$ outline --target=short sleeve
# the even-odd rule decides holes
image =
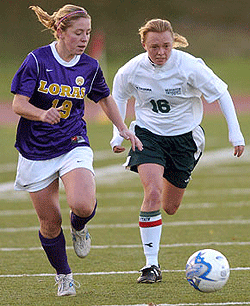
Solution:
[[[12,81],[11,88],[11,92],[14,94],[20,94],[25,96],[30,97],[33,95],[36,85],[37,81],[39,68],[38,65],[37,61],[35,57],[31,52],[26,58],[16,73]]]
[[[101,66],[98,66],[97,71],[93,79],[90,91],[87,95],[89,99],[90,99],[97,103],[100,100],[110,95],[110,90],[106,83],[103,73],[100,67]]]

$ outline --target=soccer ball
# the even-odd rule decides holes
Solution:
[[[216,291],[221,289],[225,285],[228,280],[230,273],[230,269],[228,261],[225,256],[218,251],[211,249],[204,249],[196,252],[192,255],[189,258],[186,265],[186,277],[190,285],[191,285],[197,290],[207,293]]]

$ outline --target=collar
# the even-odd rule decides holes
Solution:
[[[76,65],[80,59],[80,55],[76,55],[72,60],[68,62],[62,59],[59,55],[56,49],[56,47],[55,47],[57,42],[55,41],[50,44],[50,45],[53,55],[58,62],[63,66],[67,67],[71,67]]]
[[[171,52],[170,58],[167,61],[164,65],[158,65],[152,62],[152,60],[148,57],[148,53],[146,51],[145,54],[144,59],[144,63],[148,68],[152,69],[159,71],[163,71],[171,69],[173,67],[175,60],[176,51],[174,48]]]

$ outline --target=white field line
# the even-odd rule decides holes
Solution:
[[[89,276],[108,275],[129,274],[137,274],[140,272],[138,271],[108,271],[106,272],[82,272],[74,273],[74,275],[83,276]],[[8,277],[9,278],[14,277],[12,278],[25,277],[46,277],[55,276],[55,274],[47,273],[43,273],[41,274],[16,274],[0,275],[0,278]],[[229,270],[234,271],[246,271],[250,270],[250,267],[238,267],[236,268],[232,268]],[[163,273],[183,273],[186,271],[184,270],[162,270]]]
[[[232,150],[226,149],[218,151],[205,153],[202,158],[197,167],[199,169],[204,167],[220,165],[227,163],[250,162],[249,146],[247,146],[244,156],[238,162],[237,158],[232,157]],[[117,181],[117,175],[123,180],[124,176],[121,178],[119,174],[124,173],[124,168],[120,165],[113,165],[115,166],[99,168],[95,170],[96,174],[97,183],[107,183],[109,184]],[[190,224],[194,225],[227,224],[249,224],[250,220],[221,220],[217,221],[208,221],[186,222],[176,222],[164,224],[166,226],[189,226]],[[224,303],[189,303],[167,304],[159,304],[156,306],[194,306],[198,305],[203,306],[244,305],[250,305],[250,302],[226,302]],[[218,245],[249,245],[249,242],[209,242],[209,243],[161,245],[163,247],[199,246]],[[95,152],[94,156],[95,160],[105,160],[113,158],[121,158],[117,155],[113,155],[110,151],[103,151],[99,152]],[[113,271],[109,272],[76,273],[75,275],[100,275],[123,274],[131,274],[138,273],[138,271],[124,271],[116,272]],[[117,224],[115,225],[89,225],[93,228],[103,228],[107,227],[111,228],[128,227],[137,227],[139,224]],[[19,275],[0,275],[0,277],[29,277],[54,276],[54,274],[23,274]],[[16,164],[11,164],[0,165],[0,173],[13,172],[16,168]],[[8,182],[6,183],[0,184],[0,193],[13,191],[13,182]],[[110,246],[92,246],[92,248],[118,248],[141,247],[141,245],[114,245]],[[8,229],[0,229],[0,231],[9,232],[38,230],[38,227],[28,227],[30,228]],[[0,251],[13,251],[28,250],[30,251],[41,250],[41,248],[18,248],[12,249],[2,248]],[[247,194],[249,193],[249,189],[235,189],[230,193],[237,194],[243,192]],[[231,269],[232,270],[240,271],[245,270],[250,270],[250,267],[239,267]],[[162,272],[169,273],[167,272],[173,273],[184,272],[184,270],[163,270]],[[134,304],[132,305],[111,305],[114,306],[148,306],[148,304]],[[32,213],[30,209],[25,211],[19,211],[20,214]],[[228,194],[228,190],[219,190],[220,194],[224,192]],[[113,174],[113,179],[106,179]],[[212,203],[205,204],[203,204],[208,206]],[[131,177],[131,174],[126,177]]]
[[[94,159],[95,161],[104,160],[117,159],[121,159],[121,155],[117,154],[115,154],[110,150],[105,150],[101,151],[95,151],[94,154]],[[16,169],[17,163],[9,163],[5,164],[1,164],[0,167],[0,173],[4,173],[16,171]]]
[[[213,151],[205,151],[199,163],[199,165],[204,166],[219,164],[236,161],[239,160],[233,156],[232,155],[233,148],[226,148],[222,149]],[[110,150],[104,150],[102,151],[94,151],[94,160],[98,161],[102,160],[119,159],[124,159],[125,162],[125,160],[127,155],[125,154],[115,154]],[[4,164],[0,165],[0,173],[12,172],[16,170],[16,163],[6,163],[8,164]],[[245,147],[245,150],[244,155],[239,159],[245,162],[246,162],[250,161],[250,155],[249,148],[250,150],[250,145],[249,145]]]
[[[225,302],[223,303],[187,303],[169,304],[151,304],[153,303],[147,304],[136,304],[112,305],[105,305],[108,306],[151,306],[149,305],[156,306],[217,306],[238,305],[250,305],[250,302]],[[101,306],[106,306],[104,305],[98,305]]]
[[[227,163],[241,163],[250,162],[250,144],[244,148],[245,150],[244,155],[239,159],[233,156],[232,153],[233,149],[229,148],[213,151],[209,151],[204,153],[196,168],[197,170],[204,167],[208,167],[221,165]],[[110,183],[110,179],[112,180],[111,174],[112,175],[124,173],[130,173],[129,176],[134,174],[127,171],[125,171],[121,164],[120,165],[116,165],[99,168],[95,168],[96,176],[96,180],[100,179],[104,183],[101,178],[103,178]],[[115,154],[110,150],[106,150],[104,151],[98,151],[94,152],[94,156],[95,160],[119,159],[122,155]],[[4,164],[0,165],[0,173],[13,172],[16,168],[16,163],[10,163],[8,164]],[[0,192],[9,190],[13,190],[13,182],[9,182],[0,185]],[[127,156],[123,153],[124,162]],[[124,179],[124,175],[123,177],[120,179]]]
[[[250,160],[250,154],[249,152],[250,146],[246,146],[246,151],[244,155],[240,160],[232,156],[232,153],[231,149],[225,149],[213,152],[205,153],[199,164],[201,168],[203,166],[208,166],[217,165],[226,162],[231,161],[238,162],[243,161]],[[109,176],[109,173],[113,178],[115,182],[119,176],[123,181],[125,177],[130,177],[135,174],[125,171],[121,165],[108,166],[110,167],[98,168],[96,171],[97,182],[98,178],[109,184],[111,183],[111,180],[106,178]],[[17,192],[13,193],[13,182],[9,182],[0,184],[0,196],[7,192],[11,191],[12,199],[16,197],[18,198],[22,195],[28,196],[26,192]],[[250,188],[235,188],[231,189],[227,189],[213,190],[213,194],[250,194]],[[250,220],[228,220],[226,221],[213,221],[216,223],[208,223],[211,224],[237,224],[241,223],[248,224]],[[97,225],[92,227],[98,228],[113,227],[137,227],[137,224],[117,224],[115,225]],[[7,231],[7,232],[26,231],[30,231],[37,230],[37,227],[29,227],[31,228],[7,229],[0,229],[0,232]],[[114,154],[110,151],[103,151],[96,153],[98,158],[100,158],[110,156],[110,154]],[[195,222],[186,222],[186,224],[179,222],[175,223],[168,223],[164,226],[194,225],[195,225]],[[6,171],[11,168],[11,164],[10,164],[0,166],[0,171]],[[21,215],[35,213],[30,210],[26,210],[22,211],[17,211],[16,213]],[[187,190],[185,196],[195,196],[197,192]],[[0,215],[11,215],[11,211],[1,211]],[[206,225],[208,221],[198,221],[197,225]],[[129,194],[130,197],[137,196],[142,196],[138,193],[134,194]],[[211,190],[208,190],[209,194],[211,193]],[[181,209],[185,208],[184,204]],[[128,174],[124,176],[125,173]],[[7,197],[10,195],[8,193]],[[121,176],[121,172],[123,175]]]
[[[164,228],[165,227],[170,227],[191,226],[197,226],[218,225],[249,225],[250,223],[250,219],[232,219],[230,220],[204,220],[184,221],[180,221],[163,223]],[[138,227],[138,223],[126,223],[124,224],[93,224],[88,225],[89,230],[90,229],[99,229],[116,228],[114,229],[123,228],[136,228]],[[36,226],[32,226],[34,227],[4,228],[0,228],[0,233],[12,233],[23,232],[38,231],[40,227]],[[70,229],[70,226],[63,226],[63,229],[67,230]]]
[[[243,194],[247,195],[250,194],[250,188],[234,188],[212,189],[211,188],[207,190],[193,190],[187,189],[185,192],[185,197],[195,197],[199,194],[200,195],[234,195]],[[25,201],[29,200],[29,196],[27,192],[21,191],[13,191],[13,182],[6,183],[0,184],[0,199],[2,200],[14,202],[12,201]],[[101,195],[97,193],[97,200],[99,197],[106,198],[121,198],[119,197],[128,198],[138,198],[138,199],[143,197],[143,192],[131,192],[124,192],[116,193],[117,192],[106,194],[101,194]],[[101,180],[105,181],[105,184],[111,184],[111,182],[116,183],[121,179],[121,175],[119,175],[119,178],[115,176],[110,181],[104,178]],[[59,195],[61,199],[66,199],[65,193]],[[128,179],[127,175],[123,176],[123,180]],[[128,173],[129,178],[132,179],[130,174]],[[198,203],[194,205],[199,205]]]
[[[213,242],[209,241],[211,242],[195,243],[184,243],[166,244],[162,244],[161,243],[160,248],[172,248],[191,247],[197,247],[202,248],[214,246],[248,246],[250,245],[250,241],[242,242]],[[100,250],[107,249],[129,249],[142,248],[142,245],[132,244],[134,245],[93,245],[92,244],[91,249],[102,249]],[[28,252],[39,251],[43,251],[42,247],[23,247],[21,248],[0,248],[0,252]],[[67,250],[73,250],[73,246],[69,246],[68,245]]]
[[[250,188],[224,188],[220,189],[196,190],[191,190],[187,189],[185,192],[185,197],[195,197],[198,195],[238,195],[242,194],[246,195],[250,194]],[[0,184],[0,199],[8,201],[14,201],[25,200],[29,199],[28,193],[24,191],[14,191],[13,188],[14,182],[4,183]],[[128,192],[115,193],[103,195],[100,197],[111,198],[117,198],[121,197],[128,198],[142,198],[143,196],[142,192],[137,192],[133,193],[128,191]],[[119,175],[119,177],[115,175],[112,176],[112,179],[108,179],[104,177],[102,178],[103,184],[109,185],[113,183],[115,184],[120,180],[133,179],[133,174],[124,172],[128,174],[124,176]],[[97,198],[101,196],[97,192]],[[60,195],[62,198],[66,195],[62,194]]]
[[[202,209],[225,208],[231,207],[234,208],[245,207],[249,207],[250,205],[250,201],[241,201],[237,202],[228,202],[224,204],[222,203],[215,203],[211,202],[211,203],[207,202],[203,203],[188,203],[182,204],[182,206],[178,209],[183,210]],[[137,205],[133,205],[135,206],[118,206],[103,208],[105,207],[98,207],[97,210],[98,214],[100,214],[128,212],[139,212],[140,207]],[[34,209],[25,209],[23,210],[4,210],[0,211],[0,217],[15,216],[22,216],[35,215],[36,213]],[[68,214],[69,210],[69,208],[64,208],[60,210],[64,214]],[[126,192],[122,193],[118,193],[122,198],[126,198]],[[118,194],[113,194],[113,192],[110,196],[118,197]],[[138,197],[136,194],[142,195],[139,193],[135,193],[134,197]],[[109,198],[109,196],[110,195],[106,195],[106,198]],[[131,195],[129,195],[128,198],[131,198]]]
[[[156,306],[221,306],[234,305],[232,306],[241,305],[250,305],[250,302],[225,302],[223,303],[187,303],[169,304],[151,304],[153,303],[147,304],[136,304],[112,305],[105,305],[108,306],[151,306],[149,305]],[[101,306],[106,306],[104,305],[98,305]]]
[[[191,226],[197,226],[218,225],[249,225],[250,223],[250,219],[232,219],[230,220],[204,220],[184,221],[180,221],[163,223],[164,228],[165,227],[170,227]],[[93,224],[88,225],[89,230],[90,229],[105,229],[116,228],[114,229],[123,228],[136,228],[138,227],[138,223],[126,223],[124,224]],[[12,233],[23,232],[38,231],[40,227],[34,226],[32,227],[4,228],[0,228],[0,233]],[[70,229],[70,226],[63,226],[63,229],[67,230]]]

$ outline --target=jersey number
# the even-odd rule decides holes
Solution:
[[[157,113],[159,112],[164,113],[168,113],[170,110],[170,105],[168,101],[161,99],[156,101],[155,100],[151,100],[150,102],[152,105],[153,106],[152,111],[156,112]]]
[[[59,111],[61,116],[61,118],[66,119],[69,117],[71,111],[72,105],[72,101],[66,100],[62,103],[63,109]],[[52,103],[52,107],[56,108],[59,101],[58,99],[54,99]]]

